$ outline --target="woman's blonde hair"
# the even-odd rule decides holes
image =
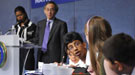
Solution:
[[[93,69],[96,73],[98,75],[99,75],[99,73],[101,70],[101,64],[100,66],[101,61],[100,63],[102,56],[102,47],[103,45],[105,40],[112,35],[112,30],[110,25],[108,21],[103,18],[99,16],[95,16],[93,17],[87,21],[87,22],[85,26],[85,33],[88,33],[88,37],[89,47],[90,55],[91,65]],[[98,57],[97,55],[98,52]]]

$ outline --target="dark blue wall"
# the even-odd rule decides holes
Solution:
[[[67,22],[69,31],[73,31],[74,30],[83,34],[84,30],[84,25],[88,19],[90,17],[95,15],[102,16],[110,22],[113,31],[113,35],[114,34],[121,32],[124,32],[129,34],[133,36],[135,35],[135,0],[79,0],[81,1],[72,2],[61,4],[58,5],[60,9],[57,15],[56,16],[61,19]],[[0,30],[2,30],[4,34],[11,26],[11,25],[15,24],[16,21],[14,13],[14,8],[19,5],[20,5],[24,6],[27,12],[29,17],[33,22],[38,23],[36,22],[44,18],[45,18],[43,11],[43,7],[39,8],[32,9],[31,6],[30,0],[1,0],[0,3]]]

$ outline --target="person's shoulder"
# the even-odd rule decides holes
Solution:
[[[41,19],[43,20],[38,21],[38,23],[41,23],[46,21],[46,19]]]
[[[36,24],[34,22],[30,21],[29,23],[33,24],[32,25],[32,26],[36,26]]]
[[[32,27],[36,27],[38,26],[34,23],[32,23]]]
[[[29,26],[27,27],[36,27],[36,24],[30,20],[29,20],[27,24],[25,24]]]
[[[60,19],[56,18],[55,19],[55,20],[62,23],[66,23],[66,22]]]

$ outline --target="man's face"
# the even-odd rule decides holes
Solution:
[[[15,13],[17,21],[19,22],[23,22],[25,19],[24,14],[20,11],[18,11]]]
[[[111,62],[110,60],[109,62],[109,60],[105,58],[104,63],[105,65],[106,63],[106,67],[107,66],[113,71],[118,74],[121,74],[122,70],[123,70],[122,65],[122,64],[116,61],[115,60],[113,65]]]
[[[74,54],[80,58],[84,58],[86,55],[86,44],[81,42],[78,40],[74,40],[74,41],[68,44],[67,46],[69,51],[73,52]]]
[[[106,63],[107,65],[110,69],[115,70],[115,66],[111,63],[112,62],[107,59],[105,59],[104,61],[105,65]]]
[[[75,54],[68,50],[67,49],[67,53],[69,58],[72,62],[77,63],[79,61],[79,57],[75,55]]]
[[[50,19],[54,18],[56,12],[55,9],[55,5],[53,4],[47,4],[44,9],[44,12],[47,18],[47,19],[51,20]]]

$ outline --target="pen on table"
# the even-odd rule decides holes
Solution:
[[[63,56],[60,64],[62,67],[64,60],[65,56]]]
[[[79,67],[79,64],[77,64],[76,67]]]

